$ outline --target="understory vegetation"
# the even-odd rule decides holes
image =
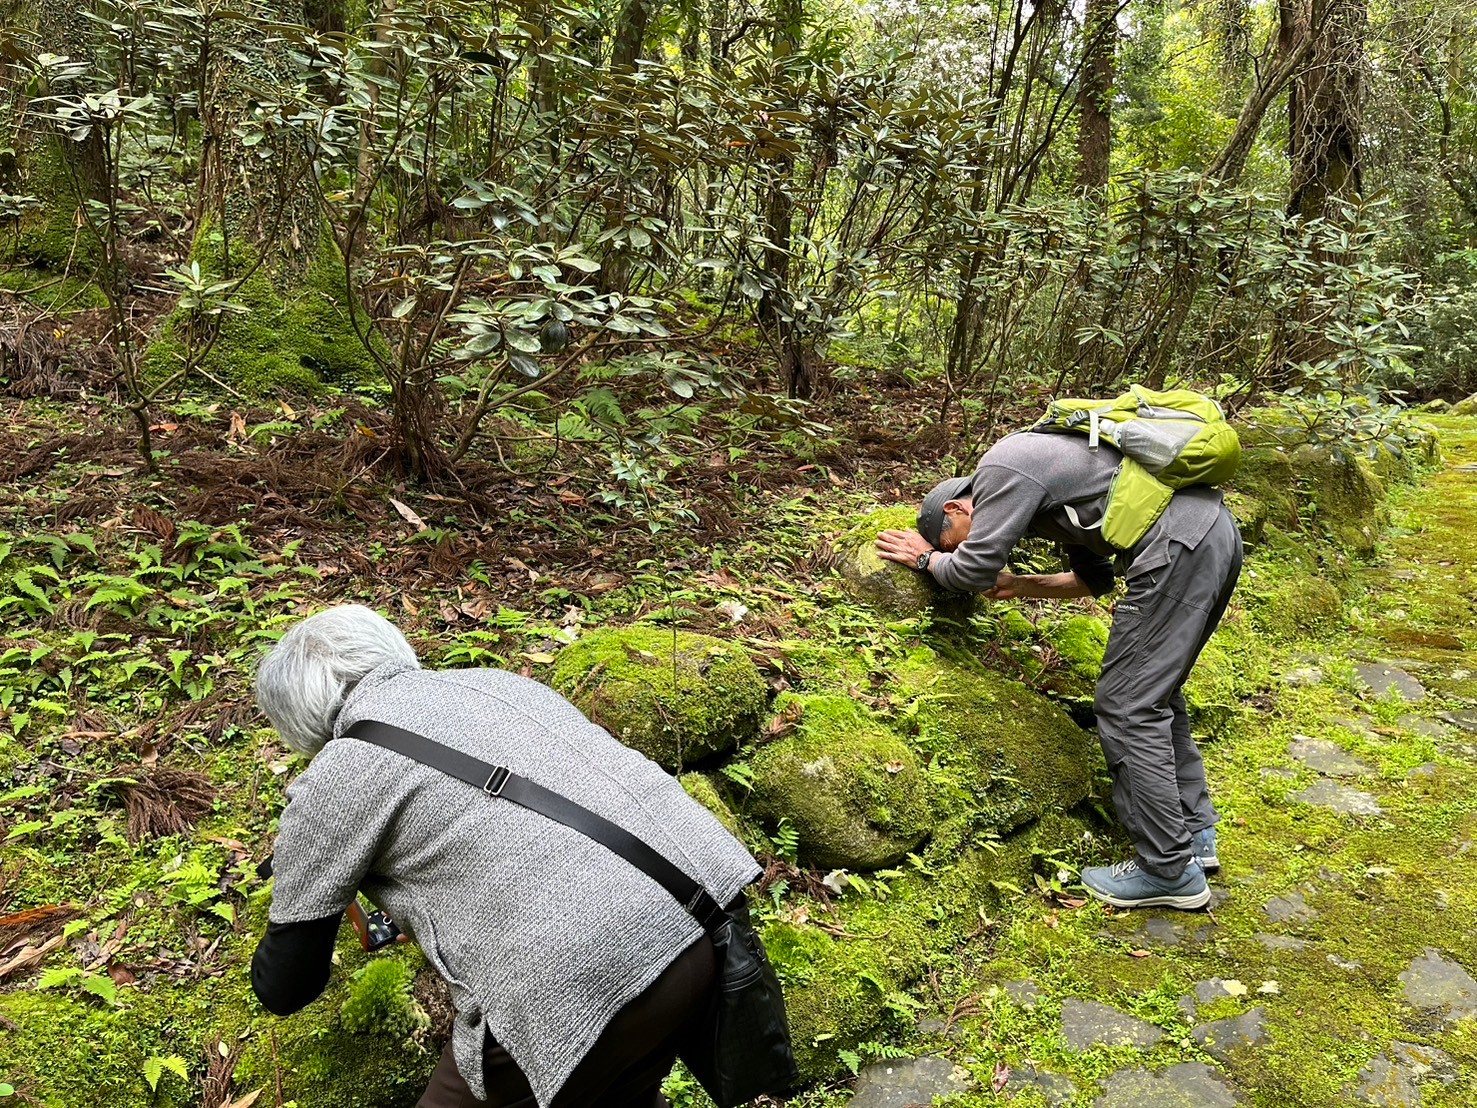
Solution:
[[[293,620],[334,602],[366,602],[393,618],[429,667],[499,666],[546,682],[675,774],[766,866],[750,898],[787,991],[804,1078],[796,1108],[833,1108],[871,1064],[934,1054],[957,1065],[956,1105],[1094,1105],[1124,1073],[1201,1063],[1248,1105],[1467,1104],[1477,1081],[1477,1022],[1414,1005],[1400,976],[1427,947],[1477,972],[1471,861],[1477,821],[1477,630],[1471,537],[1477,525],[1477,241],[1476,6],[1427,0],[1028,0],[518,4],[469,0],[0,0],[0,1105],[398,1108],[415,1103],[451,1025],[446,991],[412,944],[366,957],[346,928],[326,997],[284,1021],[262,1011],[248,981],[271,890],[258,875],[298,762],[256,712],[248,690],[256,660]],[[1061,395],[1114,395],[1132,384],[1204,390],[1234,418],[1245,456],[1228,498],[1249,552],[1236,600],[1187,689],[1223,822],[1221,898],[1207,916],[1123,916],[1085,899],[1076,872],[1124,855],[1090,710],[1113,602],[993,603],[944,594],[871,550],[879,529],[912,526],[919,495]],[[1070,1045],[1063,1010],[1084,998],[1106,1002],[1163,1032],[1150,1045]],[[1373,809],[1342,813],[1301,795],[1326,781],[1288,751],[1303,739],[1337,745]],[[1208,1046],[1201,1026],[1259,1010],[1266,1037],[1229,1052]],[[1415,1101],[1370,1099],[1408,1047],[1440,1058],[1406,1080]],[[1360,666],[1389,664],[1420,678],[1421,698],[1371,688]],[[677,1108],[709,1108],[680,1066],[666,1085]],[[1053,572],[1056,553],[1027,543],[1016,568]]]

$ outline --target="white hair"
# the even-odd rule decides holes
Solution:
[[[419,667],[416,654],[399,630],[382,616],[362,605],[341,605],[310,616],[291,627],[259,663],[255,684],[258,703],[288,747],[311,758],[332,736],[335,720],[347,696],[366,674],[383,663],[398,662]]]

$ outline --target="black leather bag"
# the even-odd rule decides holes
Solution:
[[[701,885],[642,840],[564,796],[506,770],[412,732],[377,721],[361,720],[346,728],[345,735],[388,749],[482,789],[486,795],[516,803],[584,834],[643,871],[666,890],[704,927],[716,951],[717,980],[708,1014],[681,1058],[720,1108],[735,1108],[761,1095],[785,1092],[800,1078],[793,1053],[781,986],[749,918],[748,905],[741,899],[727,910],[719,906]]]

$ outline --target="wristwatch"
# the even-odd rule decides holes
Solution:
[[[937,551],[930,550],[919,555],[916,561],[916,567],[919,571],[924,572],[928,571],[930,561],[932,557]]]

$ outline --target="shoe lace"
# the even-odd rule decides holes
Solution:
[[[1120,879],[1129,876],[1138,872],[1140,868],[1135,858],[1126,861],[1113,864],[1110,868],[1110,875],[1115,879]]]

